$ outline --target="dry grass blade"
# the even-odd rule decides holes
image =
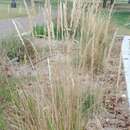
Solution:
[[[49,47],[46,59],[44,63],[42,62],[38,64],[34,65],[30,57],[29,59],[31,64],[33,68],[35,68],[38,74],[35,78],[38,79],[33,81],[30,86],[30,84],[28,80],[27,84],[23,85],[22,90],[17,90],[18,95],[16,97],[12,109],[13,111],[9,117],[9,122],[11,122],[11,126],[16,128],[14,130],[24,130],[22,129],[31,130],[86,130],[86,127],[89,120],[94,118],[101,112],[102,108],[102,104],[104,92],[104,84],[99,84],[97,73],[102,73],[106,65],[106,58],[109,58],[113,46],[116,33],[115,33],[113,39],[111,35],[115,32],[110,32],[110,22],[111,10],[108,19],[105,19],[102,15],[102,10],[100,7],[100,1],[92,0],[94,1],[77,0],[71,1],[67,0],[64,2],[60,0],[58,2],[56,13],[57,17],[53,20],[52,13],[53,9],[51,4],[52,0],[45,0],[46,23],[45,28],[47,28],[47,32],[46,36],[41,43],[44,44],[44,40],[47,41],[46,47],[50,46]],[[19,38],[26,50],[26,53],[29,58],[28,50],[26,48],[24,41],[16,24],[15,20],[12,20]],[[103,129],[98,118],[96,118],[97,126],[98,124],[99,129]],[[26,9],[31,20],[32,20],[31,15],[25,2]],[[78,59],[75,59],[76,64],[75,67],[72,60],[76,57]],[[42,53],[44,53],[44,45],[39,47],[42,48]],[[49,58],[50,54],[55,56]],[[37,41],[40,40],[36,38]],[[38,42],[34,44],[38,44]]]

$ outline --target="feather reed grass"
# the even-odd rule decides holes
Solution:
[[[19,88],[18,88],[16,96],[12,100],[13,104],[12,107],[12,111],[7,116],[10,127],[15,130],[86,130],[87,124],[91,118],[96,117],[102,110],[102,103],[104,90],[101,85],[99,89],[97,86],[97,83],[94,82],[94,78],[98,72],[102,71],[108,56],[108,52],[111,52],[111,46],[112,32],[109,31],[110,25],[110,16],[107,20],[101,15],[102,11],[100,7],[100,1],[93,0],[92,2],[84,0],[77,0],[71,1],[72,5],[72,9],[68,2],[71,2],[67,0],[64,2],[58,0],[57,11],[57,17],[53,21],[52,14],[52,8],[49,0],[45,0],[45,5],[47,28],[47,32],[48,36],[47,38],[50,54],[53,54],[53,41],[60,42],[64,45],[64,42],[68,42],[66,52],[63,54],[57,50],[55,54],[60,55],[60,59],[48,57],[45,63],[45,67],[47,75],[42,74],[42,69],[38,74],[35,82],[33,82],[28,91],[24,88],[25,84],[20,87],[21,85],[18,84]],[[15,21],[13,21],[19,37],[24,46],[24,42],[16,25]],[[73,66],[72,62],[71,62],[74,57],[78,57],[76,62],[76,66]],[[102,127],[98,119],[96,118],[98,126]],[[57,32],[55,34],[54,24],[56,23]],[[60,33],[61,37],[60,41],[58,41],[58,33]],[[32,20],[29,12],[27,11],[31,21]],[[30,62],[34,69],[33,62]],[[89,75],[89,79],[88,80],[87,75]],[[75,50],[72,49],[74,46]],[[84,77],[83,81],[82,75]],[[86,82],[84,84],[84,79]],[[25,4],[27,9],[26,2]]]

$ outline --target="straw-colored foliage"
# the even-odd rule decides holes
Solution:
[[[52,14],[51,5],[49,0],[45,0],[45,8],[47,34],[46,37],[41,37],[47,41],[48,49],[49,53],[41,70],[37,71],[39,67],[34,65],[35,70],[37,73],[36,80],[32,82],[26,90],[26,85],[31,83],[29,80],[27,84],[22,83],[23,85],[17,84],[18,88],[17,92],[15,99],[13,96],[11,111],[7,116],[9,125],[12,129],[17,130],[86,130],[86,127],[89,120],[99,114],[102,109],[103,90],[102,86],[98,87],[93,78],[96,76],[97,72],[101,72],[105,66],[108,56],[108,52],[110,53],[111,49],[110,47],[113,42],[111,42],[113,32],[110,31],[110,16],[106,20],[102,15],[102,10],[100,7],[100,1],[94,0],[92,2],[85,0],[79,0],[67,1],[67,0],[63,2],[59,0],[57,7],[57,17],[53,21]],[[15,23],[15,21],[13,21],[14,24],[19,37],[23,45],[25,44]],[[60,45],[57,43],[61,43],[61,48],[56,50],[52,47]],[[31,15],[28,11],[29,18],[31,19]],[[31,24],[30,26],[33,31],[33,27]],[[46,73],[42,72],[45,68]],[[60,32],[60,40],[58,37]],[[28,9],[26,4],[26,11]],[[33,23],[31,20],[30,24]]]

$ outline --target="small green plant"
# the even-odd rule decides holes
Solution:
[[[24,38],[23,37],[24,43],[25,46],[24,47],[19,38],[11,36],[12,37],[10,37],[7,39],[2,39],[2,41],[0,43],[0,50],[4,52],[9,59],[9,60],[13,60],[13,59],[17,58],[17,62],[21,62],[21,63],[25,61],[23,60],[27,60],[28,62],[29,58],[32,60],[34,60],[36,58],[35,51],[32,45],[29,40],[28,40]]]
[[[15,37],[11,36],[11,37],[6,38],[8,39],[2,39],[0,43],[0,50],[5,52],[9,59],[11,60],[17,57],[18,55],[19,50],[18,52],[19,49],[22,45],[19,39]]]
[[[94,95],[92,95],[88,94],[84,100],[82,110],[84,114],[85,111],[85,113],[89,111],[89,109],[91,109],[95,102],[95,98]]]
[[[0,107],[0,129],[5,130],[6,126],[5,127],[5,123],[3,111]]]
[[[17,81],[15,78],[8,78],[5,76],[1,74],[0,75],[0,128],[1,130],[5,130],[7,129],[6,126],[6,117],[5,112],[8,107],[8,106],[12,101],[12,99],[15,94],[15,92],[16,88],[15,88]]]
[[[37,24],[37,25],[33,27],[33,31],[32,35],[35,37],[40,38],[48,37],[48,31],[46,26],[45,25],[41,25]],[[54,39],[60,40],[64,39],[65,35],[65,30],[62,30],[59,26],[59,29],[57,25],[54,21],[53,26],[51,32],[51,37]]]
[[[52,8],[56,8],[58,5],[58,1],[56,0],[51,0],[50,3],[51,1]]]
[[[38,25],[37,23],[37,25],[33,27],[33,34],[35,37],[42,38],[47,36],[47,30],[45,26],[43,25]]]
[[[35,60],[36,58],[36,52],[31,43],[28,39],[23,39],[24,41],[24,45],[26,46],[21,46],[19,49],[18,58],[20,63],[21,62],[27,62],[31,60],[31,62]]]

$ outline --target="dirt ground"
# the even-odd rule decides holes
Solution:
[[[130,130],[130,110],[128,104],[127,94],[127,90],[125,82],[124,72],[120,54],[121,50],[121,44],[122,40],[117,40],[116,43],[113,48],[112,51],[108,65],[104,74],[100,77],[99,82],[104,81],[108,83],[108,85],[106,85],[107,89],[106,88],[106,93],[104,96],[103,103],[105,107],[105,111],[101,113],[100,120],[101,126],[103,127],[102,130]],[[89,130],[98,129],[94,127],[98,125],[94,125],[92,122],[92,128],[88,129]],[[98,128],[101,129],[101,127]]]
[[[112,130],[130,130],[130,111],[128,106],[127,93],[124,75],[122,62],[121,61],[120,51],[121,49],[121,44],[122,40],[117,39],[112,50],[109,61],[108,61],[103,73],[98,75],[96,78],[98,82],[98,86],[104,86],[105,92],[104,96],[103,97],[103,109],[104,109],[101,114],[100,114],[91,121],[88,124],[86,130]],[[45,58],[46,59],[42,60],[36,64],[38,70],[32,70],[31,66],[26,65],[22,66],[17,65],[13,66],[13,70],[12,68],[10,73],[10,68],[8,73],[15,76],[21,76],[21,75],[26,77],[31,76],[36,76],[42,69],[42,73],[44,76],[44,84],[48,84],[48,80],[47,75],[48,77],[47,63],[47,59]],[[54,55],[49,58],[53,61],[55,58],[55,61],[59,62],[63,61],[64,63],[64,56],[63,54],[58,55]],[[33,90],[33,87],[31,83],[27,83],[29,84],[25,87],[26,91],[35,91],[35,87]],[[38,41],[40,40],[34,42],[38,43],[37,46],[41,47],[41,45],[45,46],[45,41]],[[58,49],[60,45],[63,51],[65,51],[65,47],[64,46],[64,50],[61,45],[59,44]],[[82,79],[80,80],[84,81],[86,80]],[[42,80],[41,83],[42,85]]]

